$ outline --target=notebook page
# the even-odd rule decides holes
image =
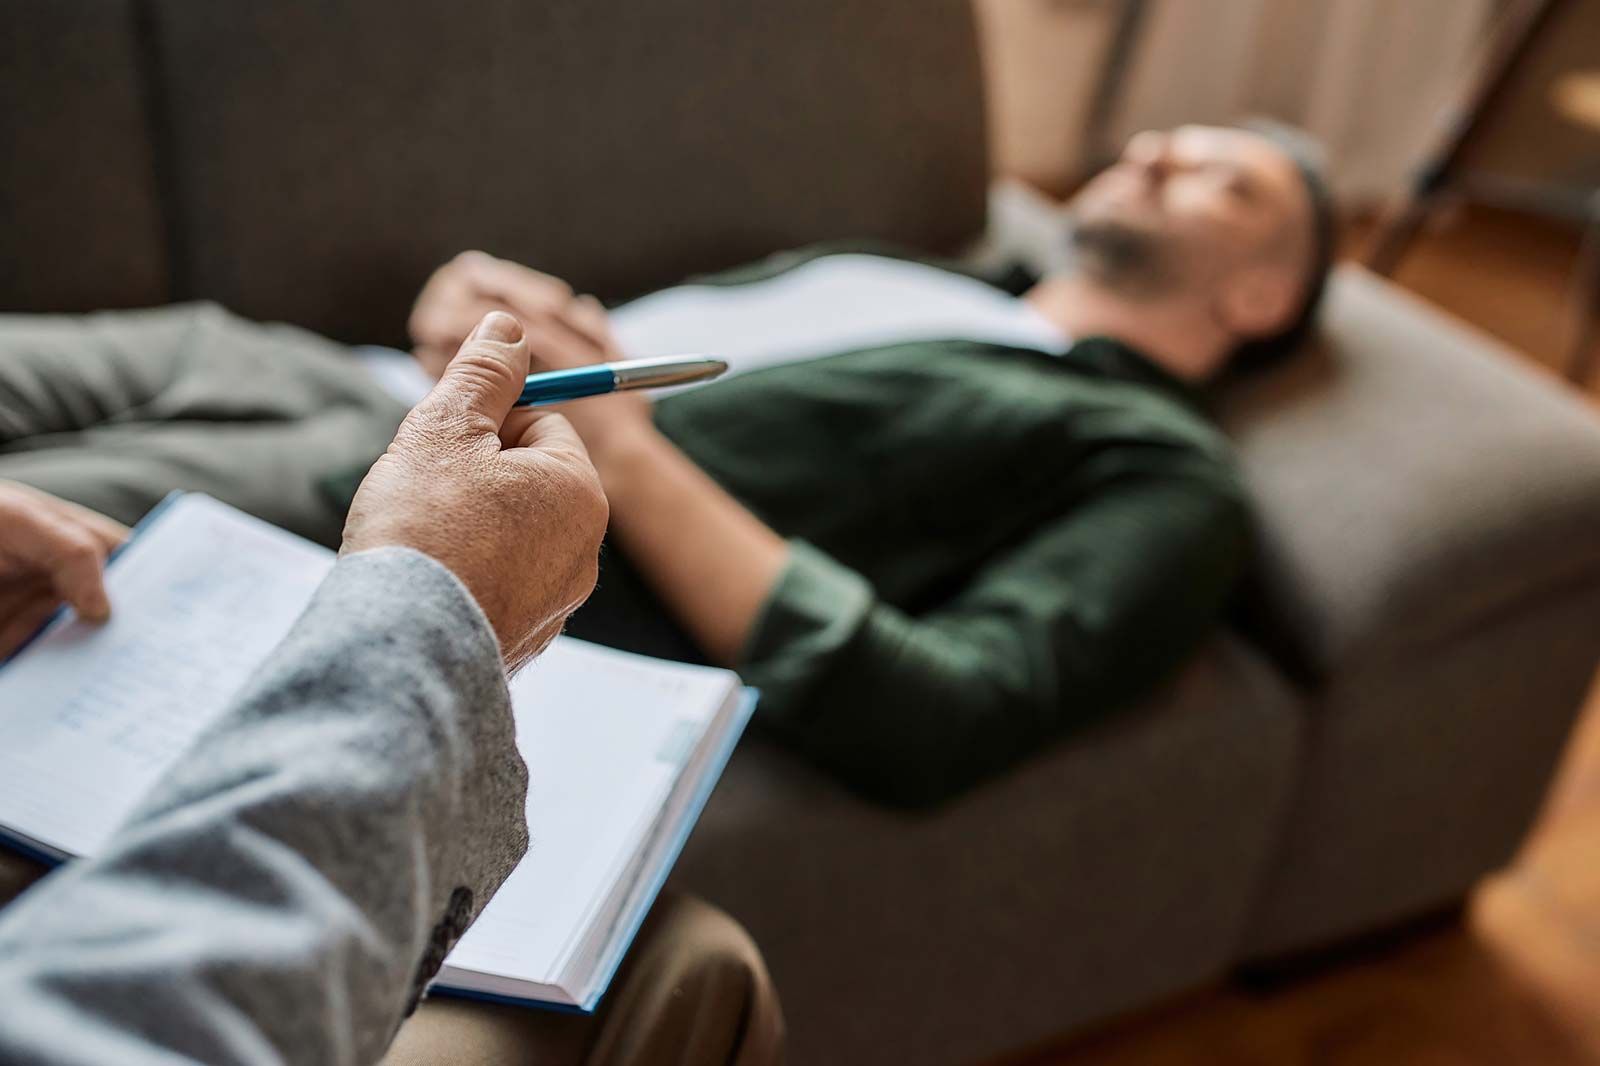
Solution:
[[[542,983],[553,983],[618,879],[643,848],[671,788],[736,682],[732,674],[639,657],[569,638],[559,638],[546,653],[512,682],[518,742],[531,772],[527,808],[530,837],[529,852],[447,959],[448,967]]]
[[[624,884],[610,904],[609,914],[601,914],[587,938],[568,961],[566,973],[574,988],[579,1005],[587,1010],[594,1010],[670,872],[755,705],[755,693],[741,688],[728,694],[727,700],[709,726],[707,738],[689,759]]]
[[[289,629],[332,564],[334,554],[198,494],[179,497],[123,550],[106,573],[113,618],[99,628],[61,617],[0,675],[0,822],[69,855],[98,851],[164,770],[225,707],[256,665]]]

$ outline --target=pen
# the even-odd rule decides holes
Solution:
[[[600,364],[528,375],[516,406],[532,406],[554,403],[623,390],[659,387],[706,380],[719,376],[728,369],[728,364],[722,360],[696,355],[676,355]]]

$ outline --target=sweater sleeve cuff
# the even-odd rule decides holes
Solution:
[[[426,649],[447,654],[453,669],[470,671],[475,681],[503,694],[506,684],[498,640],[490,623],[469,589],[448,567],[424,553],[408,547],[385,546],[340,557],[313,602],[338,601],[346,618],[379,626],[387,639],[415,642]],[[395,628],[393,620],[404,616],[413,624]]]
[[[874,603],[874,592],[865,578],[801,539],[789,541],[789,560],[768,598],[742,652],[737,669],[746,682],[764,691],[760,711],[765,717],[782,716],[803,699],[806,689],[818,679],[861,629]]]
[[[418,777],[410,790],[429,833],[447,825],[451,856],[435,857],[434,868],[455,871],[455,883],[469,887],[481,907],[509,874],[527,846],[523,813],[528,777],[517,747],[508,682],[496,634],[470,590],[444,564],[414,549],[390,546],[342,556],[317,592],[305,617],[279,653],[326,678],[331,671],[317,668],[316,656],[334,654],[362,687],[375,677],[404,688],[405,698],[385,702],[385,718],[398,733],[428,737],[426,743],[393,753],[398,772]],[[416,728],[402,728],[403,714],[415,716]],[[371,702],[370,691],[350,703]],[[334,620],[324,629],[316,617]],[[445,906],[444,899],[434,899],[434,910]]]

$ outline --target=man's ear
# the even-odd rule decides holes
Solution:
[[[1247,339],[1269,335],[1287,327],[1296,303],[1296,283],[1287,271],[1260,265],[1240,268],[1219,288],[1215,310],[1219,322],[1232,336]]]

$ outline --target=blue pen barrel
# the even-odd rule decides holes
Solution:
[[[543,405],[603,394],[615,390],[616,382],[614,372],[606,364],[528,375],[517,406]]]

